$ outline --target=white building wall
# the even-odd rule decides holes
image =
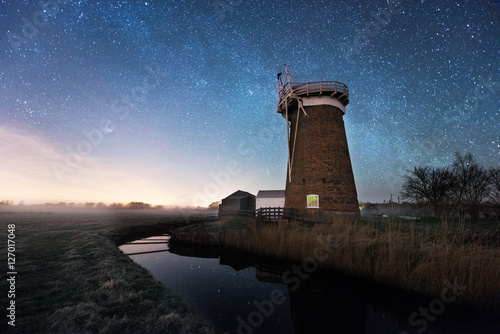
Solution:
[[[279,197],[277,198],[256,198],[256,209],[268,207],[284,207],[285,199],[284,197]]]

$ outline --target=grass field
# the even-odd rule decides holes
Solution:
[[[192,313],[184,303],[161,284],[153,279],[149,273],[118,250],[116,242],[135,238],[153,233],[167,232],[173,225],[186,223],[183,219],[167,219],[157,215],[109,216],[93,214],[19,214],[0,213],[1,231],[0,249],[7,249],[7,226],[15,223],[15,269],[17,273],[15,280],[15,298],[2,298],[3,319],[0,325],[0,332],[5,333],[204,333],[214,333],[212,326]],[[8,325],[7,308],[11,299],[16,301],[15,327]],[[0,293],[6,297],[10,286],[5,278],[0,283]],[[4,273],[8,273],[7,258],[4,256]]]

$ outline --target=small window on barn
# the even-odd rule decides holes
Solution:
[[[307,208],[319,208],[319,196],[317,195],[313,195],[313,194],[311,195],[307,195]]]

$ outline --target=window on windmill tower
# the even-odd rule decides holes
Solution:
[[[317,195],[307,195],[307,208],[319,208],[319,196]]]

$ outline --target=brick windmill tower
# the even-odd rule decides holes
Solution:
[[[307,217],[320,220],[337,215],[359,217],[359,206],[343,120],[346,106],[349,102],[349,96],[347,87],[341,83],[333,81],[322,81],[306,83],[295,82],[285,64],[285,77],[280,73],[277,78],[279,99],[277,110],[285,119],[287,124],[288,146],[289,153],[288,158],[287,177],[285,195],[285,207],[301,209],[305,212]]]

